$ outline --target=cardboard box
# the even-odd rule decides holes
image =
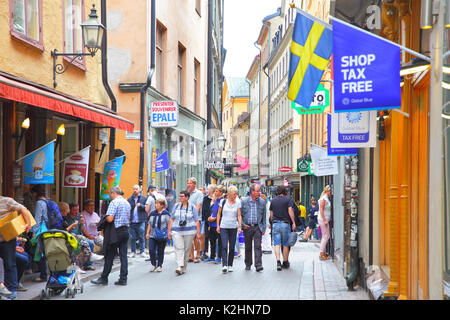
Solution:
[[[9,241],[21,234],[25,231],[25,226],[26,222],[22,215],[19,215],[16,211],[15,213],[10,214],[6,217],[0,220],[0,231],[5,241]],[[31,225],[33,227],[36,223],[35,219],[30,215]]]

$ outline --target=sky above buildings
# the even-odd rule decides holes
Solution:
[[[276,12],[278,7],[281,5],[281,0],[225,0],[224,5],[224,46],[227,51],[226,58],[223,70],[225,77],[246,77],[247,73],[254,58],[260,52],[253,44],[257,40],[262,24],[263,18]]]

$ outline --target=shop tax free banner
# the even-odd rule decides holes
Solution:
[[[333,18],[333,64],[335,91],[334,112],[364,111],[371,110],[399,109],[401,105],[400,66],[400,48],[363,30],[339,20]]]

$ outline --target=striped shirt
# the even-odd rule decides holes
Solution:
[[[251,224],[256,224],[258,223],[257,218],[257,201],[253,201],[251,198],[249,202],[250,206],[250,214],[248,218],[248,223]]]
[[[171,214],[171,219],[174,219],[171,230],[177,232],[182,235],[191,235],[197,233],[197,227],[196,222],[201,220],[198,215],[198,211],[194,205],[189,204],[188,207],[182,208],[181,203],[177,203],[174,207]],[[186,220],[186,224],[183,228],[179,226],[179,222],[185,220]]]
[[[130,223],[130,217],[131,207],[128,201],[121,196],[117,196],[109,205],[106,215],[109,215],[114,216],[114,224],[115,228],[126,226],[128,227]]]
[[[15,211],[20,211],[20,210],[25,207],[15,201],[14,199],[7,197],[0,196],[0,219],[6,218],[7,216]],[[0,232],[0,242],[1,242],[5,241]]]

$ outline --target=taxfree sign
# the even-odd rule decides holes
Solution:
[[[150,109],[151,127],[173,127],[178,125],[179,109],[178,105],[176,101],[155,101],[151,103]]]
[[[333,18],[333,62],[335,91],[334,112],[349,112],[400,108],[401,104],[400,71],[400,48],[367,32]]]

